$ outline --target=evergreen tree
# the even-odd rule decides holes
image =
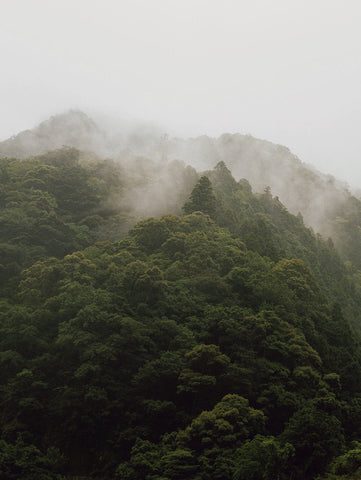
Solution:
[[[191,193],[189,200],[183,207],[184,214],[190,214],[196,211],[200,211],[205,213],[212,217],[214,216],[216,209],[216,199],[214,195],[212,185],[210,181],[206,176],[202,176],[195,186]]]

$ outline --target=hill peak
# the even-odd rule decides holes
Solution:
[[[0,143],[0,156],[24,158],[29,156],[41,154],[45,152],[67,146],[81,149],[92,150],[95,145],[104,143],[104,134],[94,121],[90,117],[80,110],[69,110],[69,111],[55,115],[44,121],[32,130],[25,130]]]

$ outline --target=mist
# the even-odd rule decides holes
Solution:
[[[267,186],[293,214],[302,213],[306,225],[327,236],[332,234],[332,225],[327,221],[354,192],[361,188],[361,173],[359,165],[361,115],[359,86],[361,78],[361,8],[358,2],[350,0],[346,9],[341,1],[298,1],[290,3],[284,0],[252,2],[189,0],[180,3],[158,0],[150,3],[143,0],[75,2],[12,2],[5,0],[0,25],[0,42],[3,47],[0,98],[0,125],[1,155],[23,158],[68,146],[80,149],[85,157],[111,158],[123,165],[129,179],[127,192],[122,197],[108,200],[122,208],[130,208],[139,217],[179,212],[179,207],[201,173],[224,161],[236,179],[247,178],[255,192],[262,193]]]
[[[79,109],[91,113],[97,111],[129,120],[139,119],[146,124],[154,122],[172,137],[197,137],[204,135],[215,138],[225,133],[241,133],[286,146],[303,161],[356,187],[361,187],[361,173],[359,167],[361,113],[360,109],[361,45],[360,19],[361,7],[356,0],[347,1],[347,9],[341,0],[295,1],[277,0],[271,3],[265,0],[243,1],[227,0],[223,2],[199,0],[176,2],[164,0],[90,1],[36,2],[4,0],[0,22],[0,42],[2,50],[0,89],[0,140],[4,140],[20,131],[33,128],[46,118],[69,109]]]
[[[171,136],[164,132],[160,125],[96,113],[91,117],[80,110],[71,110],[46,119],[33,129],[26,130],[0,143],[0,156],[23,158],[40,155],[66,146],[79,150],[81,161],[101,161],[109,158],[122,168],[123,190],[109,196],[104,207],[130,213],[131,219],[118,230],[122,234],[140,220],[152,216],[158,217],[164,214],[182,214],[182,209],[199,177],[211,170],[220,162],[224,162],[236,180],[246,179],[256,194],[262,194],[266,188],[270,188],[272,195],[277,197],[293,215],[301,214],[306,225],[326,237],[336,238],[334,221],[351,197],[352,191],[348,185],[332,176],[321,172],[302,161],[286,147],[248,135],[223,133],[220,137],[203,136],[186,138]]]

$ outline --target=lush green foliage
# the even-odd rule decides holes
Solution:
[[[4,160],[1,233],[5,253],[2,260],[4,285],[0,313],[0,477],[51,480],[67,476],[151,480],[211,480],[347,478],[357,477],[360,468],[361,408],[361,359],[359,335],[352,328],[360,325],[358,287],[339,257],[331,242],[325,242],[305,227],[301,219],[291,215],[269,191],[255,197],[246,181],[235,182],[223,163],[196,184],[182,216],[170,215],[142,220],[124,236],[120,225],[116,242],[98,240],[117,236],[114,227],[120,211],[106,209],[108,195],[122,188],[122,178],[108,162],[81,164],[73,152],[56,153],[56,162],[51,155],[23,162]],[[10,293],[6,283],[14,285],[23,268],[16,291]]]

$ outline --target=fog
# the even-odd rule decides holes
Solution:
[[[255,193],[263,193],[269,186],[273,196],[277,196],[290,212],[296,215],[301,212],[306,225],[327,237],[334,237],[333,221],[339,214],[350,197],[350,190],[348,185],[333,177],[318,171],[311,165],[305,164],[286,147],[248,135],[225,133],[218,137],[203,136],[186,138],[174,137],[165,134],[160,127],[150,123],[121,120],[113,116],[95,114],[91,117],[80,110],[72,110],[48,118],[33,129],[24,131],[0,143],[0,157],[10,157],[25,158],[68,147],[75,148],[79,151],[82,161],[87,162],[107,158],[120,165],[125,188],[107,199],[106,206],[132,213],[134,222],[142,218],[170,213],[179,214],[191,191],[202,172],[206,174],[220,162],[224,162],[236,180],[247,179]]]
[[[246,134],[286,146],[302,160],[357,187],[361,187],[361,171],[359,167],[361,112],[360,108],[361,52],[361,4],[356,0],[294,0],[248,0],[182,0],[121,0],[52,0],[3,0],[0,21],[1,72],[0,79],[0,141],[35,125],[51,115],[74,107],[90,112],[102,112],[130,121],[155,122],[163,132],[173,136],[219,136],[226,132]]]

